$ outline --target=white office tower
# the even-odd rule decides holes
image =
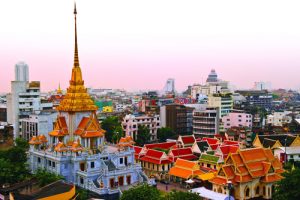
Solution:
[[[15,65],[15,81],[29,81],[29,73],[28,66],[27,64],[23,62],[20,62]]]
[[[165,94],[174,94],[175,92],[175,79],[169,78],[166,83],[164,87],[163,92]]]
[[[7,94],[7,121],[14,126],[14,138],[21,136],[22,138],[22,132],[20,119],[27,118],[35,111],[43,110],[48,109],[52,109],[53,106],[52,103],[46,102],[42,102],[40,95],[40,82],[36,81],[28,82],[28,66],[24,63],[17,63],[15,70],[15,76],[16,80],[11,82],[11,93]]]
[[[254,89],[257,90],[266,90],[270,91],[272,88],[271,83],[269,82],[265,82],[261,81],[259,82],[255,82],[254,85]]]

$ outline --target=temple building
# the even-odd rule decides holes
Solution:
[[[30,141],[29,160],[30,169],[33,172],[40,168],[63,176],[66,181],[86,189],[102,195],[119,193],[125,187],[127,188],[134,184],[148,181],[148,179],[142,171],[140,164],[135,163],[134,151],[131,145],[133,144],[132,137],[122,138],[117,146],[109,146],[104,144],[104,136],[105,132],[101,127],[96,116],[97,107],[85,88],[79,63],[77,40],[76,13],[76,4],[74,9],[75,23],[75,42],[74,63],[70,84],[63,99],[57,107],[58,114],[53,130],[46,135],[39,135],[32,137]]]
[[[219,193],[228,194],[228,185],[233,183],[233,190],[231,190],[231,195],[240,200],[256,198],[272,199],[272,194],[274,191],[274,185],[283,178],[281,175],[284,171],[282,165],[278,159],[273,154],[271,149],[267,148],[253,148],[249,149],[238,150],[236,153],[229,154],[221,168],[217,171],[217,176],[210,180],[213,185],[213,191]]]

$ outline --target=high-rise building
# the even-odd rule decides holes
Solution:
[[[192,133],[193,119],[193,112],[194,108],[192,107],[188,107],[183,105],[177,104],[170,104],[160,107],[160,111],[161,127],[168,127],[178,134],[182,134],[183,135]]]
[[[7,94],[7,121],[14,126],[14,137],[18,137],[22,135],[22,132],[19,119],[25,118],[35,111],[43,110],[48,109],[52,109],[53,105],[50,103],[41,99],[40,86],[40,82],[36,81],[28,82],[28,66],[22,62],[22,64],[18,63],[16,66],[15,74],[16,80],[11,82],[11,93]]]
[[[96,115],[97,107],[85,87],[79,62],[77,41],[76,10],[76,4],[74,9],[75,21],[75,41],[74,62],[70,83],[65,96],[57,108],[58,114],[53,130],[49,132],[47,136],[43,135],[33,136],[30,141],[29,162],[31,171],[34,172],[40,168],[63,176],[66,181],[101,195],[114,194],[118,194],[121,190],[137,184],[147,182],[148,178],[143,172],[140,164],[135,163],[134,151],[132,148],[133,142],[131,137],[121,138],[118,145],[109,146],[104,143],[104,137],[105,131],[101,128]]]
[[[165,94],[174,94],[175,92],[175,79],[169,78],[166,83],[164,87],[163,92]]]
[[[27,64],[23,62],[20,62],[15,65],[15,81],[29,81],[29,71],[28,66]]]
[[[220,121],[219,112],[219,108],[213,107],[207,107],[206,109],[200,110],[194,110],[193,115],[193,132],[196,136],[197,138],[197,135],[214,135],[218,133],[219,131],[219,119]]]
[[[233,108],[233,103],[232,94],[230,93],[226,94],[213,94],[209,95],[208,100],[208,106],[211,107],[215,107],[219,108],[219,115],[221,118],[229,113]]]

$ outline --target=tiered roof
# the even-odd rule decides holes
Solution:
[[[193,161],[189,161],[182,159],[178,158],[176,162],[174,166],[174,167],[171,168],[169,172],[170,175],[186,179],[192,178],[200,175],[204,173],[200,170],[198,163]]]
[[[97,122],[97,118],[95,114],[93,114],[88,117],[83,117],[76,130],[74,134],[77,135],[78,135],[84,138],[96,137],[100,137],[104,136],[105,131],[102,129],[101,128],[98,121]]]
[[[40,135],[38,136],[33,136],[29,142],[29,144],[34,145],[39,145],[45,143],[47,143],[47,140],[45,136],[44,135]]]
[[[194,135],[187,135],[183,136],[179,136],[178,141],[181,141],[183,146],[185,147],[188,146],[192,146],[194,144],[195,140],[195,139]]]
[[[202,138],[202,141],[207,141],[209,145],[214,145],[219,143],[219,140],[215,138],[211,138],[206,137]]]
[[[172,162],[166,154],[166,153],[159,151],[150,149],[146,152],[145,156],[141,157],[140,160],[143,161],[152,163],[157,164],[163,164],[170,163]]]
[[[56,120],[54,130],[50,132],[49,133],[50,136],[58,137],[62,137],[69,134],[68,132],[68,128],[65,117],[63,116],[58,116]]]
[[[283,178],[280,174],[284,172],[284,171],[280,162],[277,158],[276,159],[270,149],[256,148],[248,149],[240,150],[236,153],[230,154],[226,160],[224,165],[220,169],[216,177],[209,181],[214,184],[221,185],[226,185],[228,181],[232,181],[233,184],[237,184],[241,183],[250,182],[254,179],[259,178],[263,182],[275,182],[280,180]]]
[[[128,147],[132,146],[135,142],[133,140],[131,136],[125,136],[127,137],[123,137],[119,140],[118,145],[118,146],[123,147]]]
[[[156,148],[160,149],[169,150],[172,148],[176,148],[177,146],[177,142],[166,142],[162,143],[157,143],[149,144],[145,144],[145,147],[148,149],[158,149]]]
[[[171,158],[173,162],[177,160],[179,158],[187,160],[192,160],[197,159],[197,156],[194,155],[192,151],[192,148],[190,147],[186,148],[183,148],[173,149],[168,153],[170,154],[168,154],[170,158]]]
[[[60,103],[60,104],[57,108],[58,111],[69,112],[76,112],[95,111],[99,108],[95,105],[90,95],[88,94],[87,90],[84,85],[84,82],[82,78],[82,74],[79,62],[78,50],[77,39],[77,34],[76,13],[77,15],[76,9],[76,7],[74,11],[75,17],[75,42],[74,59],[74,63],[72,71],[72,77],[71,75],[70,85],[64,98]]]

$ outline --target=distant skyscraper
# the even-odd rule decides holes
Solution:
[[[213,68],[208,76],[208,77],[206,81],[207,83],[211,83],[218,82],[218,76],[215,70]]]
[[[20,62],[15,65],[15,81],[29,81],[29,73],[28,66],[27,64],[23,62]]]
[[[267,91],[271,90],[271,83],[269,82],[265,82],[259,81],[261,82],[255,82],[254,85],[254,89],[257,90],[269,90]]]
[[[163,93],[166,94],[175,93],[175,79],[169,78],[167,81],[163,90]]]

